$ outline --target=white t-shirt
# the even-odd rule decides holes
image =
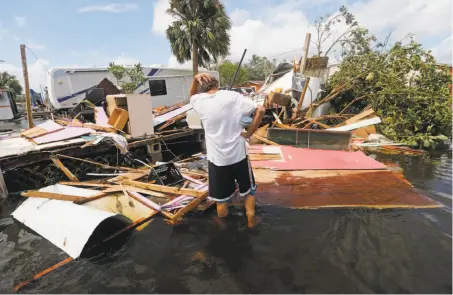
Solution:
[[[256,110],[256,105],[253,101],[234,91],[220,90],[213,94],[204,93],[193,95],[190,100],[194,110],[199,114],[205,132],[207,155],[208,160],[217,166],[225,166],[237,163],[244,159],[246,155],[245,139],[241,135],[243,128],[241,124],[241,118],[252,114]]]

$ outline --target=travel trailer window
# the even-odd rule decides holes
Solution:
[[[154,96],[167,95],[166,81],[164,80],[149,80],[150,92],[151,96]]]

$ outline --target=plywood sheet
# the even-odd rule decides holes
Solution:
[[[266,175],[254,175],[258,186],[256,194],[257,200],[261,204],[310,209],[323,208],[372,208],[376,209],[397,208],[434,208],[442,206],[419,192],[392,172],[388,171],[378,171],[366,173],[352,173],[348,175],[342,174],[338,176],[322,177],[302,177],[293,172],[288,172],[264,170],[259,173]]]
[[[61,141],[77,137],[94,132],[94,130],[89,128],[79,127],[65,127],[64,129],[51,133],[35,138],[32,140],[37,144],[43,144],[52,142]]]
[[[353,152],[326,150],[304,149],[287,146],[280,146],[283,158],[281,161],[276,160],[264,161],[251,161],[252,167],[255,168],[265,168],[277,170],[371,170],[386,169],[385,165],[367,156],[361,151]]]

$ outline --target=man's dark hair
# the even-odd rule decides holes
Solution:
[[[215,89],[219,88],[219,82],[215,77],[211,77],[211,81],[202,83],[202,85],[199,85],[198,89],[199,91],[199,93],[205,93],[213,89]]]

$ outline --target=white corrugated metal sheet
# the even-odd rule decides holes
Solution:
[[[28,198],[11,214],[15,219],[27,226],[48,240],[74,258],[79,257],[86,243],[98,225],[107,218],[117,215],[113,213],[93,208],[89,206],[79,205],[66,201],[54,200],[39,198]],[[86,197],[92,196],[98,193],[98,191],[73,187],[64,185],[56,184],[40,189],[43,192],[49,192]]]

